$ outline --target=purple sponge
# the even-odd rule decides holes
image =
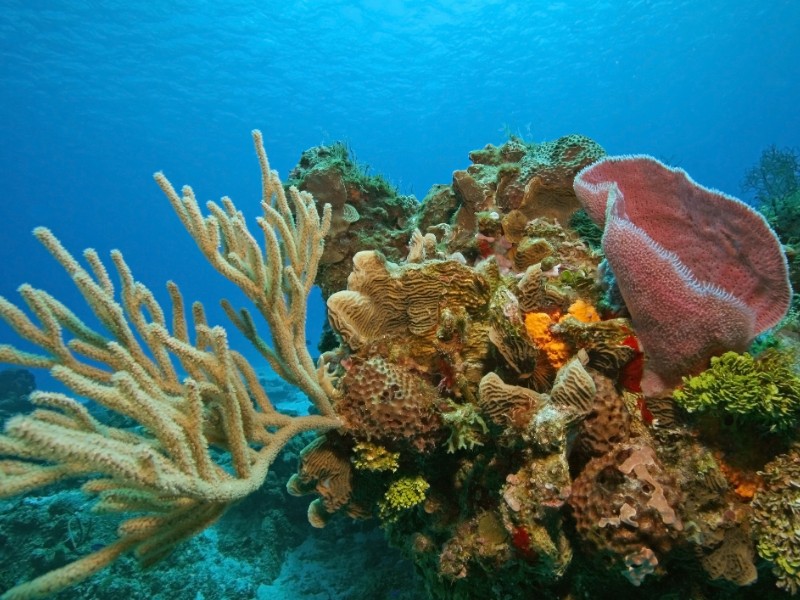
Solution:
[[[641,388],[649,396],[680,384],[681,377],[707,368],[710,357],[728,350],[743,351],[757,334],[777,324],[789,309],[791,294],[787,263],[778,239],[761,214],[737,199],[696,184],[683,170],[670,168],[650,156],[607,157],[584,168],[574,179],[574,189],[590,217],[604,229],[602,248],[614,274],[647,359]]]

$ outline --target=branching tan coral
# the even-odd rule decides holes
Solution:
[[[311,194],[290,187],[291,209],[277,172],[270,170],[260,132],[254,131],[254,138],[262,173],[262,207],[264,215],[256,220],[264,236],[264,252],[247,227],[244,217],[227,196],[222,199],[222,207],[211,201],[206,204],[211,215],[203,216],[191,187],[184,185],[181,197],[162,173],[156,173],[155,179],[169,199],[176,212],[204,255],[216,270],[238,286],[253,303],[268,324],[274,346],[274,350],[260,337],[250,313],[245,309],[236,312],[226,300],[223,305],[228,315],[237,327],[255,346],[279,375],[305,392],[325,416],[333,416],[328,393],[317,373],[305,343],[305,326],[308,294],[312,288],[324,246],[323,241],[331,223],[331,209],[327,204],[320,219]]]
[[[93,511],[128,514],[118,528],[119,539],[102,550],[5,592],[3,600],[45,597],[88,577],[131,549],[145,566],[163,558],[179,542],[199,532],[218,519],[231,504],[259,488],[278,452],[297,432],[338,428],[330,401],[331,386],[323,369],[317,370],[306,349],[304,329],[307,297],[313,283],[331,213],[327,206],[321,219],[310,196],[290,189],[291,209],[276,173],[270,171],[259,132],[253,135],[262,171],[264,216],[258,222],[265,238],[263,251],[231,201],[225,197],[221,206],[209,202],[210,215],[204,216],[188,186],[180,198],[162,174],[155,175],[183,222],[211,264],[244,291],[270,326],[274,349],[258,335],[249,312],[226,308],[232,319],[280,375],[309,395],[320,415],[290,417],[276,411],[248,360],[229,347],[224,329],[207,325],[202,305],[195,303],[187,321],[183,297],[174,282],[167,283],[172,307],[167,315],[148,288],[134,279],[120,252],[111,255],[119,280],[119,290],[94,249],[83,253],[89,268],[84,268],[46,228],[34,230],[37,238],[71,276],[99,325],[95,330],[48,292],[24,284],[19,290],[29,312],[0,297],[0,315],[20,336],[43,351],[36,355],[8,345],[0,346],[0,361],[47,369],[78,398],[85,398],[129,419],[131,427],[112,427],[99,422],[82,402],[61,393],[35,392],[30,399],[39,407],[31,414],[11,417],[0,440],[0,498],[24,493],[63,479],[91,476],[82,489],[97,498]]]

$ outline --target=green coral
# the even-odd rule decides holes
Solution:
[[[757,493],[752,503],[754,531],[756,535],[758,555],[771,563],[773,573],[777,579],[777,586],[794,595],[800,590],[800,451],[796,448],[786,454],[779,456],[766,466],[763,473],[763,487]]]
[[[684,388],[675,391],[673,399],[690,413],[707,413],[722,418],[731,417],[736,427],[753,425],[762,430],[777,433],[790,433],[797,427],[800,414],[800,378],[794,369],[795,357],[791,352],[768,349],[757,358],[747,353],[727,352],[721,356],[712,358],[710,368],[696,376],[684,379]]]
[[[758,164],[749,169],[744,178],[742,185],[744,191],[754,196],[760,210],[775,229],[784,244],[800,242],[800,155],[796,150],[789,148],[782,149],[773,145],[763,151]]]
[[[395,522],[403,512],[418,505],[424,501],[430,485],[421,475],[414,477],[403,477],[391,483],[379,505],[379,517],[386,522]]]
[[[597,284],[595,272],[584,268],[577,269],[564,269],[559,273],[558,282],[560,286],[567,286],[583,297],[588,297],[593,299],[599,301],[598,295],[599,291]]]
[[[800,337],[800,306],[797,305],[798,295],[796,292],[793,298],[792,305],[788,312],[778,324],[769,330],[757,336],[748,349],[749,354],[757,356],[769,349],[776,351],[797,352],[800,347],[798,340]]]
[[[795,149],[772,146],[763,151],[758,163],[748,170],[742,184],[743,191],[753,196],[759,209],[784,245],[789,267],[790,282],[796,293],[800,287],[800,153]],[[793,305],[796,309],[800,303],[800,294],[795,293]]]
[[[448,399],[449,411],[441,413],[445,423],[450,429],[450,435],[447,441],[447,453],[453,453],[462,449],[472,449],[476,446],[483,445],[482,437],[488,433],[487,425],[472,403],[458,404]]]
[[[603,231],[588,215],[585,209],[578,209],[571,217],[569,223],[569,227],[575,231],[583,241],[587,243],[592,250],[600,250]]]

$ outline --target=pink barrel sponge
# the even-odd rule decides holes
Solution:
[[[641,388],[649,396],[678,385],[682,376],[707,368],[710,357],[728,350],[744,351],[756,335],[778,323],[788,310],[791,298],[787,264],[779,241],[761,214],[737,199],[697,184],[683,170],[666,166],[650,156],[609,156],[584,168],[574,179],[574,190],[591,218],[604,229],[602,246],[632,320],[647,359]]]

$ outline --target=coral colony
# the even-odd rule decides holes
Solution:
[[[187,304],[175,283],[168,284],[170,306],[165,307],[133,276],[119,251],[112,253],[113,275],[93,249],[84,252],[85,267],[45,228],[34,233],[72,278],[100,326],[94,329],[47,291],[21,286],[25,310],[2,298],[0,314],[20,336],[40,349],[38,355],[4,345],[0,360],[47,370],[75,395],[33,391],[34,413],[9,417],[0,440],[0,494],[7,497],[78,478],[96,510],[120,515],[117,542],[6,591],[2,599],[40,598],[81,582],[129,551],[145,566],[165,558],[176,545],[214,523],[231,505],[261,487],[278,452],[299,432],[316,432],[286,486],[291,495],[309,495],[308,520],[317,528],[335,518],[378,519],[388,538],[412,560],[431,598],[451,598],[738,597],[754,593],[789,595],[800,589],[800,380],[793,343],[796,317],[784,318],[792,298],[782,246],[761,214],[736,199],[698,185],[685,173],[645,156],[606,157],[600,145],[578,134],[535,145],[515,139],[471,153],[472,164],[417,203],[354,165],[343,145],[307,150],[285,187],[269,167],[259,132],[253,132],[263,180],[262,214],[252,229],[230,199],[208,203],[205,215],[188,186],[178,194],[163,174],[155,178],[206,259],[249,298],[256,312],[222,303],[229,317],[280,377],[304,392],[314,406],[311,416],[278,413],[250,363],[228,344],[225,329],[207,323],[201,304]],[[309,290],[317,283],[326,299],[330,326],[315,364],[307,349],[304,330]],[[126,417],[130,427],[101,421],[93,404]]]

